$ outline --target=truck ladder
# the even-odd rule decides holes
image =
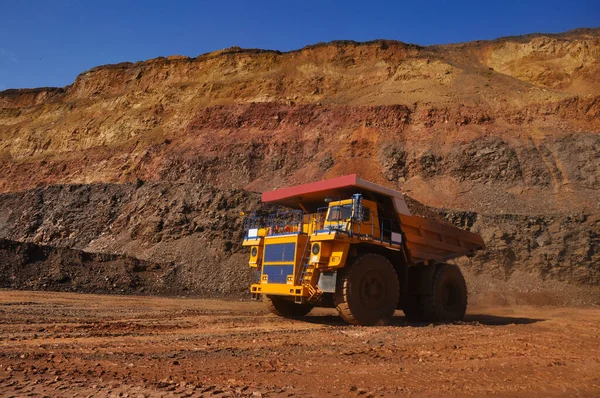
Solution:
[[[315,268],[314,265],[310,264],[310,258],[311,250],[310,239],[307,239],[303,252],[300,264],[301,268],[298,274],[298,279],[297,284],[306,287],[309,293],[308,301],[315,301],[319,299],[323,292],[317,286],[313,286],[312,282]],[[297,302],[302,301],[303,297],[297,297]]]
[[[309,265],[307,269],[306,275],[304,277],[303,286],[305,286],[309,293],[308,301],[318,301],[323,293],[323,292],[315,282],[314,286],[312,282],[314,275],[314,265]]]
[[[297,275],[297,279],[295,282],[296,285],[301,285],[303,281],[307,271],[309,263],[310,255],[310,239],[307,239],[304,247],[300,263],[300,269]]]

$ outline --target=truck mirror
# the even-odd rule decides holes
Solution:
[[[362,195],[360,194],[354,194],[353,197],[353,213],[352,218],[358,222],[362,222],[363,217],[362,206]]]

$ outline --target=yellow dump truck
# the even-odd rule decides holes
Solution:
[[[316,306],[335,307],[343,319],[353,325],[382,325],[388,323],[396,309],[402,309],[410,321],[453,321],[463,319],[467,304],[467,289],[462,273],[456,265],[445,263],[451,259],[470,254],[485,246],[479,235],[411,214],[401,193],[361,179],[355,174],[332,179],[263,193],[262,202],[280,205],[287,210],[264,214],[255,214],[245,219],[245,237],[242,244],[250,249],[249,265],[255,269],[255,281],[250,288],[253,299],[264,299],[272,312],[280,316],[295,317],[306,315]]]

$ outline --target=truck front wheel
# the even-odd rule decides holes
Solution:
[[[340,315],[346,322],[356,325],[386,325],[393,315],[399,299],[399,281],[397,273],[389,260],[379,254],[369,253],[359,257],[348,267],[344,268],[338,277],[334,301]]]
[[[283,297],[272,295],[265,295],[264,300],[266,304],[269,311],[274,314],[278,316],[291,318],[305,316],[315,307],[310,304],[297,304]]]

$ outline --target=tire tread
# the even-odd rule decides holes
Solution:
[[[460,319],[445,319],[443,316],[443,310],[438,309],[438,304],[436,300],[436,290],[439,286],[440,280],[444,275],[444,273],[451,272],[456,273],[461,276],[460,281],[465,294],[464,295],[464,302],[463,307],[466,311],[468,300],[467,287],[459,267],[454,264],[441,263],[436,265],[436,268],[432,282],[432,290],[433,294],[419,296],[419,300],[420,308],[423,315],[423,321],[437,322],[450,321],[455,321]],[[462,311],[462,315],[458,318],[462,319],[465,315],[465,311]]]
[[[379,254],[373,253],[368,253],[357,258],[349,267],[349,269],[345,270],[345,275],[339,277],[338,286],[335,293],[334,300],[337,309],[341,317],[348,323],[352,325],[363,325],[364,323],[356,313],[354,313],[349,304],[349,284],[348,280],[352,279],[353,273],[361,271],[359,268],[359,263],[364,262],[368,263],[372,261],[376,263],[388,263],[393,270],[393,267],[387,258]],[[390,316],[380,320],[376,324],[380,325],[387,324],[393,313]],[[399,290],[399,283],[398,281],[397,297],[394,299],[396,304],[398,302]]]
[[[266,305],[268,310],[273,314],[281,317],[294,318],[304,316],[308,314],[314,307],[313,305],[309,304],[296,304],[286,299],[276,296],[269,296],[265,295],[263,299]]]

